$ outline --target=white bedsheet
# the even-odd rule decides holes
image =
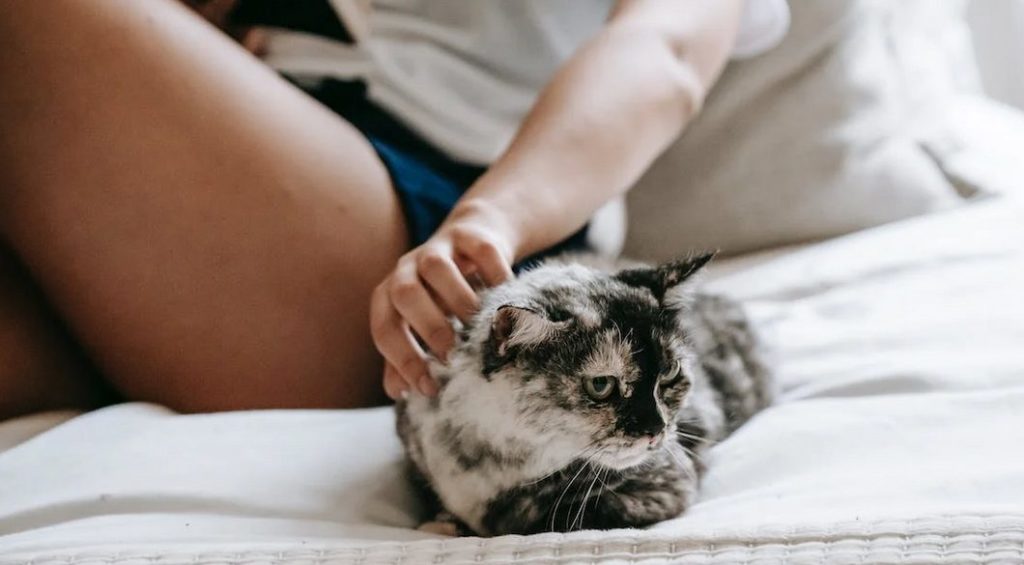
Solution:
[[[0,426],[0,563],[284,563],[639,562],[684,559],[693,563],[789,562],[909,563],[1024,562],[1024,206],[1000,198],[940,215],[895,224],[775,257],[754,267],[723,265],[711,286],[743,299],[773,349],[783,388],[781,401],[713,450],[699,502],[684,516],[646,531],[585,532],[524,537],[444,539],[414,531],[416,503],[402,478],[400,451],[388,409],[342,412],[286,411],[180,416],[151,405],[123,405],[84,415],[45,415]]]

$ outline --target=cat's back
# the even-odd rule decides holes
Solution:
[[[729,297],[707,293],[697,293],[693,302],[691,315],[683,322],[687,333],[697,349],[701,366],[711,387],[721,395],[721,404],[727,420],[729,432],[733,431],[755,414],[770,404],[774,395],[774,378],[765,359],[765,350],[742,305]]]

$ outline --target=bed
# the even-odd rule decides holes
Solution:
[[[736,256],[714,263],[707,285],[740,300],[764,337],[781,382],[778,402],[711,451],[698,502],[684,516],[647,529],[489,538],[447,538],[416,531],[420,508],[407,482],[390,408],[358,411],[272,411],[183,416],[148,404],[125,404],[86,414],[46,413],[0,424],[0,565],[332,564],[337,563],[781,563],[1023,563],[1024,559],[1024,233],[1024,116],[980,98],[960,1],[790,0],[794,25],[785,43],[767,56],[729,69],[700,117],[630,195],[629,255],[661,258],[694,246],[724,247]],[[287,51],[270,54],[286,67]]]
[[[0,425],[0,563],[68,564],[231,563],[638,563],[680,560],[690,563],[1008,563],[1024,561],[1024,263],[1024,203],[1006,195],[812,245],[746,256],[719,263],[706,284],[741,300],[765,336],[783,387],[779,402],[712,450],[699,500],[684,516],[649,529],[490,538],[445,538],[416,531],[418,506],[403,476],[402,457],[389,408],[358,411],[276,411],[184,416],[148,404],[125,404],[86,414],[43,414]]]

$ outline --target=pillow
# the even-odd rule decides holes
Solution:
[[[792,27],[782,45],[763,56],[730,65],[709,97],[703,112],[642,178],[627,198],[629,223],[625,254],[660,261],[700,247],[735,253],[825,238],[911,216],[956,206],[962,198],[917,137],[920,127],[942,113],[950,97],[980,89],[961,1],[791,0]]]
[[[930,152],[961,193],[969,196],[982,197],[997,195],[1024,197],[1024,162],[1021,158],[1020,148],[1024,147],[1024,110],[982,97],[966,95],[949,106],[945,115],[930,124],[931,129],[925,131],[922,137],[923,146]]]

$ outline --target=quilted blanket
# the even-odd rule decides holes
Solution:
[[[708,285],[741,299],[766,339],[783,386],[780,401],[712,450],[699,501],[683,516],[650,529],[490,538],[444,538],[416,531],[417,503],[403,477],[401,452],[388,408],[359,411],[278,411],[182,416],[153,405],[126,404],[87,414],[45,414],[0,425],[0,563],[72,564],[275,563],[638,563],[676,561],[691,563],[1022,563],[1024,553],[1024,205],[1004,197],[798,249],[722,265]]]

